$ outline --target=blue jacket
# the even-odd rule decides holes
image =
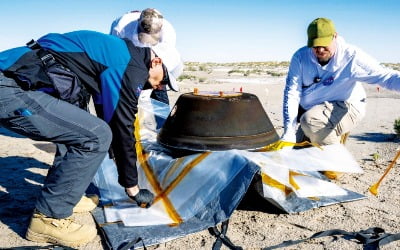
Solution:
[[[145,88],[149,75],[150,49],[135,47],[132,43],[113,36],[91,31],[75,31],[70,33],[60,34],[50,33],[37,40],[41,47],[47,50],[55,57],[57,61],[75,73],[83,84],[94,97],[96,103],[102,106],[102,117],[111,127],[113,134],[113,140],[112,147],[118,168],[120,184],[125,187],[130,187],[137,184],[135,139],[133,134],[135,118],[137,111],[137,103],[141,90]],[[42,65],[40,59],[36,56],[35,52],[26,46],[23,46],[0,52],[0,70],[6,74],[9,71],[17,71],[27,67],[34,71],[30,78],[40,77]]]

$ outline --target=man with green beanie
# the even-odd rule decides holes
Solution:
[[[365,115],[366,103],[366,93],[361,83],[376,84],[388,89],[400,91],[400,72],[385,68],[374,59],[358,48],[346,43],[344,39],[337,34],[334,23],[330,19],[324,18],[317,18],[310,23],[307,30],[308,39],[307,45],[296,51],[291,60],[284,93],[283,110],[284,132],[281,138],[284,141],[295,142],[297,133],[297,141],[302,140],[302,132],[312,142],[324,145],[340,143],[341,136],[347,133],[357,125]]]

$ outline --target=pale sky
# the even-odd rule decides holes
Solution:
[[[140,10],[150,7],[157,8],[175,28],[177,35],[177,47],[184,61],[213,62],[272,61],[289,61],[295,51],[306,44],[306,30],[309,23],[317,17],[327,17],[334,21],[338,33],[344,37],[347,42],[356,45],[381,62],[400,63],[400,20],[399,16],[400,0],[334,0],[326,1],[304,0],[252,0],[248,1],[224,0],[204,0],[200,1],[180,0],[67,0],[0,0],[0,14],[3,24],[0,30],[0,51],[23,45],[32,38],[36,39],[45,34],[54,32],[59,33],[85,29],[108,33],[113,20],[126,12],[133,10]]]

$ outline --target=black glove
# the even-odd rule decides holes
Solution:
[[[147,189],[140,189],[138,193],[134,196],[129,195],[126,191],[126,193],[129,197],[130,198],[135,201],[138,205],[139,206],[143,208],[149,208],[152,204],[154,200],[154,196],[152,192],[151,192]]]

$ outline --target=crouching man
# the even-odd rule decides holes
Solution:
[[[128,196],[142,206],[150,206],[154,197],[150,191],[138,187],[135,144],[133,133],[137,101],[141,91],[147,88],[160,89],[167,83],[172,90],[177,89],[176,78],[181,73],[182,65],[179,55],[175,50],[154,51],[149,48],[137,48],[130,41],[92,31],[77,31],[63,34],[50,33],[27,45],[0,52],[0,125],[12,131],[35,140],[52,142],[58,145],[53,165],[49,170],[42,189],[38,197],[30,224],[26,234],[27,239],[39,242],[48,242],[73,247],[83,245],[94,239],[97,234],[95,226],[77,224],[70,217],[73,212],[94,209],[85,207],[86,200],[81,198],[111,146],[118,169],[120,183],[125,189]],[[91,95],[96,102],[98,118],[86,111],[88,101]]]

